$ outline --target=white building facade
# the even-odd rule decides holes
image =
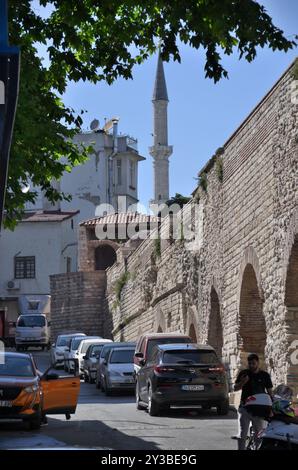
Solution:
[[[49,297],[50,293],[49,278],[50,274],[71,272],[77,270],[77,234],[76,229],[78,212],[47,211],[37,211],[35,212],[27,212],[22,220],[13,232],[5,230],[1,233],[0,244],[0,259],[2,260],[0,274],[0,310],[5,312],[6,322],[15,322],[19,314],[24,313],[39,312],[50,313],[50,306]]]

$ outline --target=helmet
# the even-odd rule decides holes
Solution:
[[[277,415],[282,415],[290,417],[295,417],[295,412],[293,408],[291,406],[291,402],[288,400],[282,399],[278,399],[273,402],[272,407],[273,413]]]
[[[248,412],[253,415],[256,416],[265,418],[269,418],[272,412],[272,402],[271,398],[268,394],[264,393],[260,393],[248,397],[244,405]]]

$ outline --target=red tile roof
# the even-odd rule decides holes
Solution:
[[[65,212],[61,211],[35,211],[33,212],[27,212],[23,215],[22,222],[61,222],[74,216],[80,212],[78,211],[69,211]]]
[[[79,224],[82,226],[90,226],[112,224],[122,224],[124,225],[130,223],[136,223],[140,224],[151,223],[156,223],[160,220],[157,216],[142,214],[135,212],[127,212],[125,213],[118,213],[110,214],[101,217],[97,217],[84,221]]]

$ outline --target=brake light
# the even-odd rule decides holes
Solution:
[[[155,366],[154,369],[155,372],[160,373],[164,373],[173,372],[176,370],[173,368],[161,366]]]
[[[218,366],[214,367],[210,367],[209,369],[209,372],[223,373],[225,372],[225,368],[222,366]]]

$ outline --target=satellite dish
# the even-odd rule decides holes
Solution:
[[[99,129],[99,124],[100,126],[99,120],[95,119],[91,122],[90,127],[90,129],[93,131],[95,131]]]

